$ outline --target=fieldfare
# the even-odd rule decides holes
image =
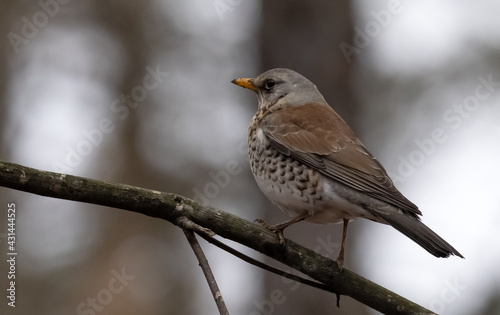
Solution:
[[[298,73],[288,69],[279,68],[267,71],[254,78],[241,78],[233,80],[232,83],[254,91],[258,99],[258,109],[250,124],[248,131],[248,151],[251,170],[260,189],[274,204],[293,218],[288,221],[270,227],[262,221],[259,221],[277,233],[283,243],[283,230],[290,225],[303,220],[320,224],[343,222],[343,232],[340,252],[337,261],[339,268],[343,266],[345,240],[349,220],[359,217],[390,225],[414,241],[436,257],[463,256],[453,247],[420,221],[421,210],[398,191],[384,168],[365,147],[343,119],[331,108],[313,83]]]

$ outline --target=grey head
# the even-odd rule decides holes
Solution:
[[[284,68],[276,68],[265,72],[252,79],[241,78],[232,81],[233,83],[252,90],[257,93],[259,104],[259,109],[268,108],[278,106],[298,106],[310,103],[327,104],[325,100],[314,84],[306,78],[298,73],[292,70]]]

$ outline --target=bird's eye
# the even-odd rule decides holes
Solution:
[[[275,85],[275,81],[271,79],[267,79],[269,80],[266,80],[264,84],[264,88],[267,90],[271,90]]]

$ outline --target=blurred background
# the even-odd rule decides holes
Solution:
[[[251,177],[246,155],[247,127],[258,105],[254,94],[229,83],[236,77],[253,77],[270,68],[285,67],[298,71],[315,83],[333,108],[349,123],[372,153],[383,163],[400,190],[422,209],[424,222],[458,249],[466,258],[437,259],[392,228],[360,219],[349,226],[345,266],[401,295],[440,314],[500,314],[500,199],[498,180],[500,176],[500,2],[492,0],[466,1],[258,1],[227,0],[197,1],[150,0],[142,1],[3,0],[0,4],[0,146],[0,159],[32,167],[182,194],[252,221],[260,217],[273,224],[288,218],[264,198]],[[6,296],[0,304],[1,314],[218,314],[201,271],[181,231],[167,222],[115,209],[53,199],[0,188],[0,247],[4,257],[0,263],[0,282],[4,291],[7,287],[7,204],[15,201],[17,213],[17,308],[8,308]],[[231,314],[378,314],[355,300],[343,296],[337,310],[334,295],[291,282],[255,268],[202,241]],[[341,225],[319,226],[303,222],[288,229],[286,236],[335,260],[340,247]],[[234,245],[254,257],[278,266],[258,253]],[[281,291],[285,300],[271,302],[271,292]],[[228,176],[228,167],[238,170]]]

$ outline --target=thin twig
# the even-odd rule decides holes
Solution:
[[[180,217],[178,221],[182,227],[188,241],[194,253],[198,260],[200,267],[201,267],[211,291],[220,314],[223,315],[229,315],[229,313],[221,293],[211,269],[207,259],[201,247],[196,238],[196,236],[193,231],[190,227],[190,225],[194,225],[193,221],[189,221],[186,217]]]
[[[298,276],[268,265],[248,256],[220,241],[214,238],[216,234],[210,230],[202,227],[194,222],[190,221],[190,225],[189,228],[208,242],[216,246],[240,259],[261,269],[266,270],[275,274],[304,284],[313,287],[329,292],[333,293],[337,295],[337,306],[339,306],[338,303],[340,296],[341,295],[332,288],[327,286],[322,283],[308,279]]]
[[[242,260],[248,263],[257,267],[275,274],[298,282],[303,284],[336,294],[337,300],[337,307],[340,307],[340,294],[332,288],[327,286],[322,283],[301,277],[268,265],[246,255],[222,242],[214,238],[215,234],[210,230],[202,227],[194,222],[190,221],[190,229],[200,236],[208,242],[216,246]]]
[[[255,266],[273,273],[286,278],[299,282],[303,284],[336,294],[337,300],[337,307],[340,307],[340,294],[334,291],[334,289],[323,284],[319,282],[314,281],[292,274],[274,267],[268,265],[246,255],[238,251],[224,243],[206,234],[206,233],[195,230],[195,232],[208,242],[237,257],[246,262]]]

